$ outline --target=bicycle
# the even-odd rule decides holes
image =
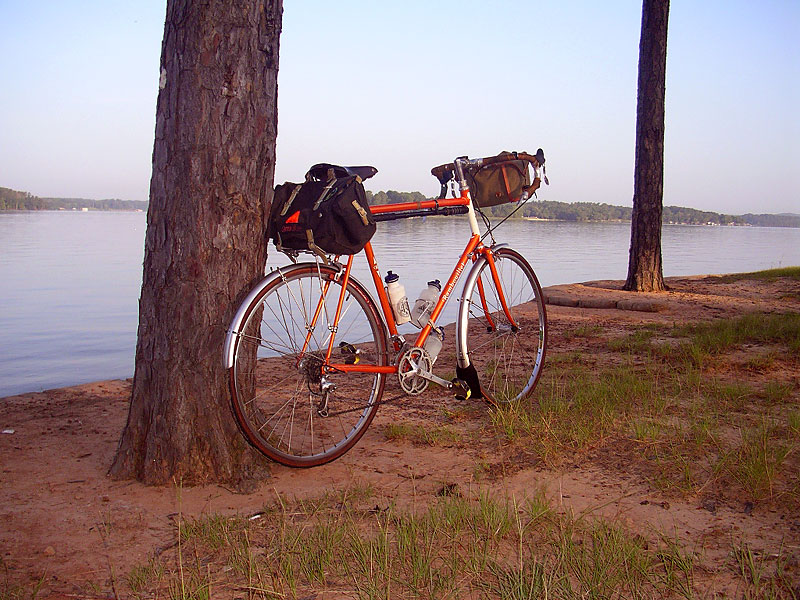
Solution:
[[[532,267],[520,253],[494,240],[493,229],[484,215],[488,231],[482,235],[464,172],[487,165],[494,159],[460,159],[432,170],[443,186],[438,200],[370,206],[375,221],[430,215],[467,214],[471,235],[427,320],[411,344],[400,333],[372,246],[369,241],[363,249],[377,295],[377,304],[364,285],[350,275],[354,257],[314,257],[315,261],[297,262],[297,252],[288,253],[293,264],[273,270],[243,299],[226,333],[224,356],[235,419],[249,443],[269,458],[290,467],[312,467],[337,459],[355,445],[369,427],[381,402],[389,376],[396,377],[403,394],[417,395],[433,382],[451,391],[457,398],[480,397],[494,404],[518,401],[528,396],[537,384],[544,362],[547,342],[546,313],[541,288]],[[472,265],[464,284],[456,324],[457,377],[448,381],[433,374],[434,357],[425,346],[430,336],[442,336],[437,321],[469,261]],[[536,156],[524,154],[534,171],[534,178],[517,200],[520,207],[540,185],[544,156],[540,149]],[[349,167],[347,171],[366,179],[378,171],[372,167]]]

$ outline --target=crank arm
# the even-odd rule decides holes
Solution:
[[[408,362],[413,369],[404,374],[405,377],[412,376],[417,376],[435,383],[449,389],[452,387],[452,383],[437,376],[423,369],[409,357]]]
[[[441,378],[423,369],[411,359],[409,362],[412,367],[412,371],[409,371],[405,376],[417,376],[437,384],[455,393],[456,398],[464,400],[470,397],[469,388],[467,383],[457,378],[450,381]]]
[[[416,371],[416,375],[439,385],[448,389],[454,388],[452,382],[448,381],[418,367],[417,367]]]

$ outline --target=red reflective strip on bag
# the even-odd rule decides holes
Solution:
[[[299,211],[297,211],[289,217],[285,222],[286,223],[298,223],[299,221]]]
[[[508,180],[508,176],[506,170],[506,165],[501,163],[501,170],[503,178],[506,191],[507,198],[511,201],[515,201],[511,195],[511,188]]]

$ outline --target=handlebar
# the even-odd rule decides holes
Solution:
[[[503,152],[496,156],[484,158],[470,159],[466,156],[457,158],[454,162],[440,165],[431,169],[431,174],[437,178],[441,185],[440,199],[445,197],[447,192],[447,184],[463,169],[478,169],[484,166],[511,160],[524,160],[529,162],[534,168],[535,177],[531,185],[523,187],[523,197],[519,200],[525,200],[538,189],[541,183],[541,179],[538,174],[538,169],[544,166],[546,160],[543,151],[540,147],[534,155],[523,152]]]
[[[542,167],[545,163],[544,151],[540,148],[534,156],[524,152],[505,152],[493,157],[474,159],[469,159],[466,157],[461,157],[455,160],[460,162],[462,166],[471,167],[479,167],[500,162],[511,160],[526,160],[538,167]],[[449,173],[451,177],[447,178],[447,182],[451,178],[455,167],[455,161],[454,162],[440,165],[431,169],[431,174],[441,181],[445,175]]]

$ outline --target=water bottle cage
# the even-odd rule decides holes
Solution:
[[[431,331],[438,335],[443,342],[445,336],[443,330],[439,327],[433,323],[433,321],[429,319],[427,325],[431,326]]]
[[[426,301],[425,307],[421,313],[421,315],[426,314],[428,315],[428,318],[426,324],[431,326],[432,329],[436,328],[434,324],[431,320],[430,317],[432,313],[432,310],[435,305],[432,301]],[[420,329],[424,328],[425,324],[419,324]]]

